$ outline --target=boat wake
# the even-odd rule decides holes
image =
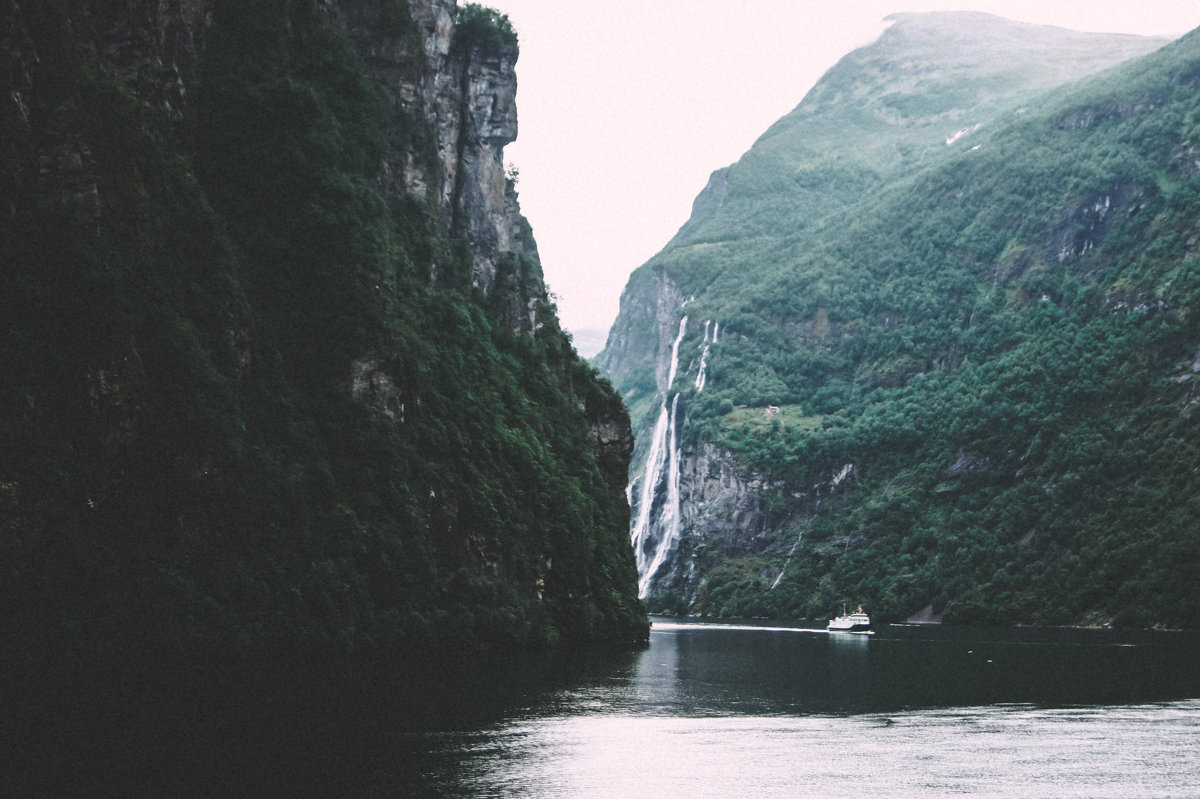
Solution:
[[[787,633],[802,633],[822,635],[831,634],[830,630],[819,628],[809,628],[762,626],[735,624],[672,622],[661,622],[656,620],[652,622],[651,633],[658,632],[671,632],[683,630],[730,630]],[[841,634],[866,635],[874,635],[873,631],[865,631],[842,633],[838,631],[832,631]]]

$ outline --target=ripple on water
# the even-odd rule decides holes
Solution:
[[[1159,799],[1194,797],[1200,766],[1200,701],[1122,707],[1056,708],[1010,705],[855,716],[735,717],[684,718],[625,715],[575,715],[516,721],[445,742],[463,758],[454,781],[440,783],[443,790],[462,796],[563,797],[772,797],[819,796],[834,799],[853,797],[1025,797],[1029,799],[1155,797]]]

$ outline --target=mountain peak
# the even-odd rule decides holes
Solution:
[[[952,153],[946,142],[976,143],[986,136],[992,122],[1025,106],[1046,91],[1084,78],[1163,46],[1166,39],[1080,32],[1013,21],[981,12],[904,12],[886,17],[891,26],[875,41],[846,55],[816,83],[795,109],[772,125],[740,160],[736,171],[722,178],[722,203],[697,203],[694,214],[667,247],[753,235],[771,214],[760,213],[766,183],[781,184],[779,213],[790,215],[789,224],[804,226],[842,206],[824,190],[818,202],[808,188],[816,176],[823,187],[834,172],[846,189],[845,202],[877,184]],[[757,209],[747,214],[747,202]]]

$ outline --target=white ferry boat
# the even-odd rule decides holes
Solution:
[[[870,619],[860,606],[855,613],[846,614],[843,607],[843,614],[829,621],[826,629],[830,632],[865,632],[870,630]]]

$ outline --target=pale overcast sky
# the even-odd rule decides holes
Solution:
[[[560,317],[585,357],[594,353],[586,330],[607,330],[616,316],[620,294],[630,273],[661,249],[690,215],[691,204],[712,171],[735,162],[771,124],[794,108],[817,80],[845,54],[878,38],[888,14],[901,11],[980,10],[1017,20],[1083,30],[1177,37],[1200,25],[1200,4],[1193,0],[891,0],[741,0],[481,0],[483,4],[507,14],[519,34],[521,53],[517,66],[519,138],[505,149],[505,160],[518,168],[521,209],[533,227],[550,289],[557,295]]]

